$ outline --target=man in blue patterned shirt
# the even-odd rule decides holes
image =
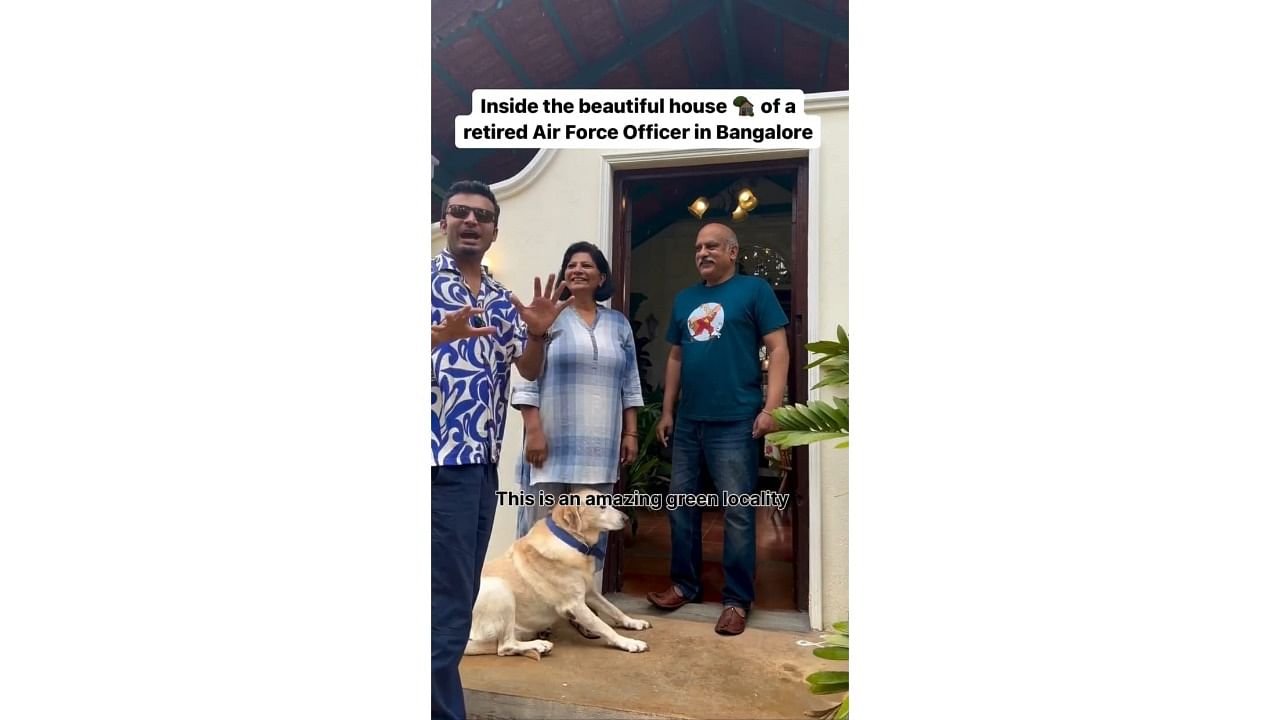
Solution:
[[[535,279],[534,299],[526,306],[491,276],[480,261],[496,239],[499,207],[491,188],[478,181],[459,181],[447,189],[442,227],[448,248],[433,259],[431,270],[432,357],[432,407],[431,430],[432,472],[432,717],[464,720],[465,712],[458,668],[470,633],[471,615],[496,511],[497,473],[512,365],[528,380],[540,376],[547,330],[570,300],[556,303],[565,285],[554,286],[554,275],[548,278],[544,294],[540,279]]]

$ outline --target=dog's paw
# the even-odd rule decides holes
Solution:
[[[522,655],[531,659],[539,660],[541,656],[549,653],[554,646],[551,642],[544,640],[532,640],[522,643],[514,644],[510,646],[498,648],[497,654],[500,656],[515,655]]]
[[[642,641],[624,637],[620,637],[617,646],[621,649],[634,653],[644,652],[648,650],[648,644]]]
[[[622,623],[621,627],[632,630],[642,630],[651,628],[652,626],[650,622],[646,620],[640,620],[632,618],[626,618]]]

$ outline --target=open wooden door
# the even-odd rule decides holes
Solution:
[[[613,194],[613,230],[611,266],[613,272],[615,290],[611,303],[612,308],[629,317],[629,304],[631,284],[629,269],[630,265],[632,224],[630,214],[631,204],[627,199],[628,181],[616,173],[612,180]],[[619,592],[622,588],[624,534],[631,532],[629,528],[610,533],[603,572],[602,593]],[[623,465],[613,492],[623,494],[628,484],[628,469]]]
[[[790,372],[791,403],[806,403],[809,396],[807,343],[808,297],[807,257],[808,253],[808,161],[800,159],[793,202],[792,227],[792,268],[793,286],[799,290],[792,295],[792,313],[789,326]],[[809,445],[793,448],[795,482],[789,507],[794,530],[792,538],[795,573],[795,595],[796,609],[807,610],[809,597],[809,493]]]

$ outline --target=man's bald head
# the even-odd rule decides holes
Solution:
[[[697,270],[706,285],[711,286],[718,285],[730,279],[736,270],[736,261],[739,250],[738,240],[732,229],[722,223],[709,223],[700,230],[695,241],[695,262]]]
[[[710,230],[718,235],[721,239],[725,241],[727,247],[738,247],[739,245],[736,234],[728,225],[713,222],[704,225],[699,234]]]

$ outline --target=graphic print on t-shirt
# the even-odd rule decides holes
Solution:
[[[693,310],[688,317],[687,324],[692,339],[701,342],[719,338],[724,321],[724,314],[722,306],[717,303],[704,303]]]

